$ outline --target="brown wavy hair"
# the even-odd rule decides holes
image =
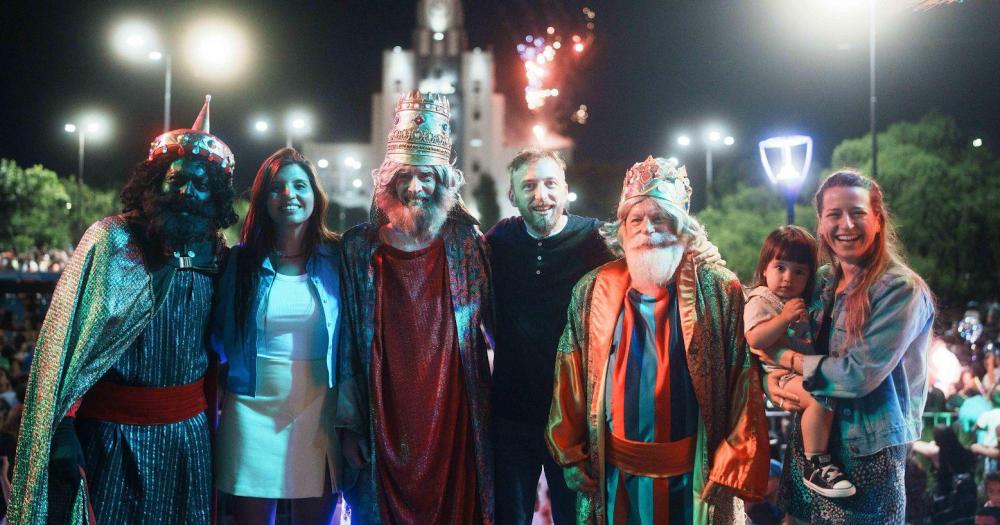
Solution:
[[[846,316],[845,326],[849,340],[854,341],[860,338],[863,326],[870,316],[871,308],[868,290],[885,272],[891,266],[896,266],[911,274],[917,286],[924,289],[930,295],[928,287],[920,277],[908,267],[900,250],[900,243],[880,187],[875,181],[855,171],[848,169],[842,169],[827,177],[815,194],[815,204],[818,220],[818,228],[822,221],[823,199],[826,190],[837,187],[852,188],[862,188],[868,191],[871,209],[879,223],[880,229],[867,253],[863,255],[862,271],[854,277],[855,286],[846,298],[844,311]],[[817,232],[819,240],[819,257],[822,262],[832,264],[838,282],[844,275],[838,260],[832,249],[823,237]]]
[[[323,244],[339,241],[340,236],[326,227],[325,221],[329,200],[318,180],[318,173],[312,162],[293,148],[286,147],[280,149],[264,160],[255,177],[250,192],[250,204],[241,231],[240,242],[242,246],[236,264],[235,304],[237,325],[242,333],[249,311],[252,290],[256,289],[259,278],[259,270],[264,258],[275,249],[275,230],[273,221],[267,213],[268,188],[280,170],[288,165],[298,165],[307,175],[314,194],[314,210],[308,221],[304,239],[304,252],[310,256]]]
[[[800,296],[808,302],[814,290],[817,262],[817,242],[813,235],[803,228],[795,225],[786,225],[773,230],[764,241],[754,274],[753,287],[766,285],[765,272],[769,263],[774,259],[784,260],[806,265],[808,266],[808,278],[804,289]]]

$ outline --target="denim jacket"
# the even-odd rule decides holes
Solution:
[[[908,269],[892,266],[868,289],[871,311],[858,340],[848,341],[844,311],[846,295],[854,285],[834,297],[837,283],[831,267],[820,268],[818,288],[824,307],[833,301],[829,356],[803,356],[804,385],[812,394],[836,398],[835,409],[837,423],[845,450],[852,456],[871,455],[887,447],[909,443],[919,438],[922,428],[922,415],[927,393],[927,353],[930,342],[935,311],[932,296],[917,281],[918,277]]]
[[[254,396],[256,383],[256,358],[259,352],[258,329],[257,322],[267,304],[267,298],[274,280],[275,271],[268,257],[264,258],[259,271],[259,284],[249,309],[249,315],[242,336],[237,334],[238,329],[235,317],[236,262],[243,245],[236,245],[231,251],[217,289],[212,318],[212,346],[222,363],[228,363],[228,369],[223,384],[227,390],[236,394]],[[320,246],[306,263],[306,273],[321,302],[327,349],[326,355],[329,387],[335,386],[338,343],[343,308],[340,291],[340,244],[331,243]]]

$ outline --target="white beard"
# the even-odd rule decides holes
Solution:
[[[672,280],[680,263],[685,251],[685,246],[679,242],[675,242],[667,246],[654,247],[648,243],[638,246],[625,248],[625,256],[627,265],[632,281],[640,287],[652,285],[663,288],[667,286]]]

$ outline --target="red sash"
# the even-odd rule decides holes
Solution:
[[[665,478],[675,476],[693,471],[696,440],[694,436],[668,443],[660,443],[638,442],[621,438],[609,432],[609,438],[606,443],[606,454],[607,462],[630,474],[656,478]]]
[[[94,385],[84,396],[80,407],[76,414],[78,418],[92,418],[124,424],[153,425],[165,424],[183,421],[206,411],[208,407],[204,389],[204,378],[200,378],[196,381],[188,384],[168,387],[150,387],[123,385],[102,381]]]

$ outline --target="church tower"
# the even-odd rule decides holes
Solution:
[[[354,207],[372,194],[370,177],[364,176],[380,165],[385,154],[385,140],[391,127],[395,104],[403,93],[411,90],[448,95],[451,110],[452,150],[457,166],[465,175],[464,199],[471,212],[487,222],[517,213],[505,196],[509,184],[505,165],[521,147],[505,144],[504,114],[505,102],[504,96],[495,92],[495,69],[492,51],[477,48],[469,50],[464,25],[464,15],[461,0],[418,0],[412,50],[397,46],[383,52],[381,91],[372,95],[372,123],[370,144],[307,143],[307,154],[314,159],[329,159],[329,169],[320,169],[333,200]],[[350,197],[356,189],[357,197]],[[341,157],[350,161],[334,160]]]

